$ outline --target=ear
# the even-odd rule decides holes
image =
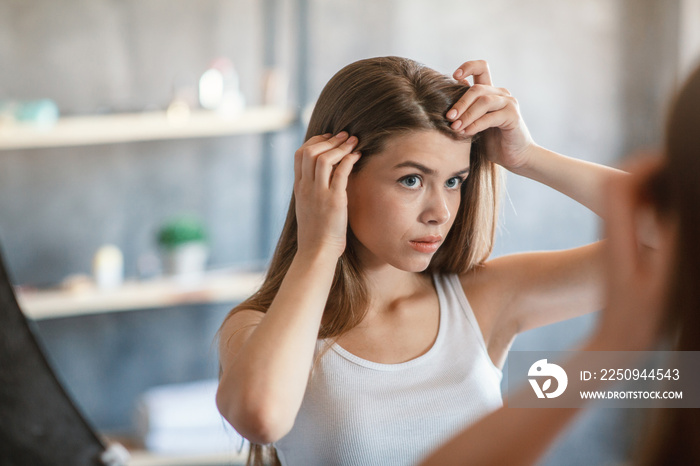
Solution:
[[[634,218],[635,218],[635,236],[637,240],[638,247],[643,248],[660,249],[664,236],[661,231],[664,227],[657,211],[654,207],[649,204],[640,204],[636,206]]]
[[[668,257],[657,257],[661,255],[670,255],[673,249],[673,243],[675,239],[676,223],[670,213],[660,211],[654,200],[650,199],[648,189],[651,180],[658,175],[664,164],[663,157],[656,155],[646,155],[629,163],[629,170],[631,174],[629,205],[632,211],[634,226],[634,235],[641,260],[647,252],[655,251],[655,260],[666,262],[672,258]]]
[[[658,154],[647,154],[636,158],[628,163],[631,178],[630,187],[629,206],[632,211],[634,237],[636,242],[638,266],[646,269],[649,276],[660,282],[664,282],[672,258],[676,227],[671,214],[661,211],[649,194],[649,187],[652,181],[664,167],[664,158]]]
[[[636,257],[637,267],[647,275],[649,282],[659,289],[661,294],[665,297],[668,279],[675,256],[676,222],[670,214],[660,214],[656,208],[647,203],[639,203],[634,208],[634,235],[636,242]]]

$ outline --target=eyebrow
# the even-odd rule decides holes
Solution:
[[[435,170],[417,162],[411,161],[408,161],[397,164],[394,169],[409,167],[415,168],[419,170],[425,174],[432,176],[436,174]],[[462,175],[466,174],[470,172],[470,167],[467,168],[454,173],[452,176]]]

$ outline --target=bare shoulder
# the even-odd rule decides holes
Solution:
[[[538,267],[552,256],[553,252],[530,252],[506,255],[495,258],[475,267],[459,277],[463,288],[477,318],[491,335],[496,326],[503,323],[502,317],[505,309],[513,304],[513,300],[522,295],[523,288],[527,283],[526,277],[539,274]]]
[[[466,293],[471,293],[477,296],[482,295],[493,304],[501,304],[507,306],[511,301],[529,290],[557,282],[562,275],[566,276],[579,268],[588,261],[596,260],[602,251],[602,242],[571,249],[551,251],[539,251],[511,254],[492,259],[464,274],[460,277]],[[497,313],[504,307],[498,307],[491,311]]]
[[[597,310],[599,290],[602,286],[602,273],[600,264],[603,252],[602,243],[598,242],[572,249],[553,251],[530,252],[501,256],[473,269],[460,277],[466,295],[469,300],[486,339],[496,334],[506,339],[511,339],[519,332]]]
[[[470,304],[477,317],[490,318],[491,315],[496,315],[501,308],[502,303],[507,297],[507,291],[509,288],[509,274],[513,265],[510,260],[512,256],[505,256],[496,259],[490,260],[473,268],[460,276],[460,281]]]

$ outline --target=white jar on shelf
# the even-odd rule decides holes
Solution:
[[[124,277],[124,264],[123,255],[120,249],[116,246],[107,244],[99,248],[95,254],[93,260],[93,275],[97,288],[101,290],[110,290],[118,288],[122,285]]]

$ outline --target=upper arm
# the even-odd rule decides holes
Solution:
[[[264,313],[259,311],[251,310],[247,310],[234,311],[224,322],[221,328],[219,336],[219,355],[222,373],[225,371],[233,356],[237,354],[257,327],[264,317]]]
[[[492,265],[500,279],[501,292],[504,297],[500,311],[499,322],[510,322],[517,333],[571,318],[601,309],[602,303],[604,276],[602,264],[603,245],[601,241],[582,247],[558,251],[528,253],[502,257],[494,260]]]
[[[502,359],[516,334],[532,329],[598,310],[602,307],[603,286],[604,282],[602,263],[602,241],[578,248],[556,251],[523,253],[504,256],[489,261],[482,267],[469,272],[462,277],[462,283],[473,309],[490,353],[494,361]]]

